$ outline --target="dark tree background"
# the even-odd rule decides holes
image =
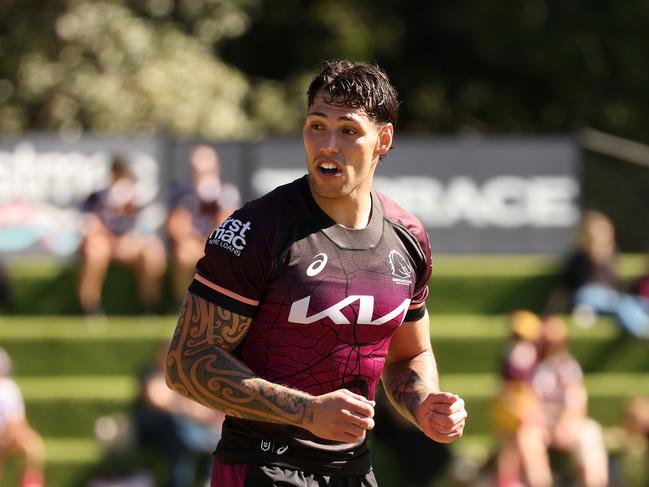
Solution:
[[[398,133],[425,134],[577,134],[585,126],[640,142],[649,143],[649,3],[644,0],[597,1],[573,0],[459,0],[451,3],[416,0],[115,0],[0,0],[0,133],[13,134],[36,130],[54,130],[73,137],[85,132],[148,134],[163,132],[178,137],[206,137],[214,139],[246,139],[299,133],[303,115],[305,87],[321,59],[346,58],[379,62],[398,86],[403,101]],[[622,224],[620,238],[626,248],[649,248],[649,170],[618,160],[591,160],[587,150],[584,203],[607,212]],[[637,194],[631,203],[621,195]]]
[[[240,138],[295,132],[300,123],[304,87],[320,59],[342,57],[379,62],[391,74],[403,97],[401,131],[425,134],[467,131],[506,133],[567,132],[586,125],[640,141],[648,141],[649,109],[649,3],[643,1],[597,2],[578,0],[462,0],[456,2],[341,0],[103,0],[1,0],[0,5],[0,127],[6,132],[65,127],[105,131],[149,132],[164,128],[174,134]]]

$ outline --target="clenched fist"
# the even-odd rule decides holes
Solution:
[[[420,428],[428,437],[440,443],[449,443],[461,437],[463,432],[467,415],[464,401],[457,395],[446,392],[438,392],[434,393],[430,393],[420,405],[417,410],[416,417],[417,422]]]

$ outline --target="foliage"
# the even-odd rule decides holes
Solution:
[[[250,137],[259,129],[271,132],[275,126],[282,128],[281,119],[296,118],[285,115],[291,108],[283,103],[283,85],[266,80],[251,81],[235,67],[225,64],[217,54],[221,41],[241,34],[250,22],[246,11],[255,1],[134,0],[130,2],[73,0],[37,8],[36,2],[15,2],[0,13],[7,21],[2,36],[2,62],[0,66],[0,97],[5,102],[0,112],[0,128],[10,133],[30,129],[58,128],[72,134],[85,130],[147,134],[162,130],[181,136],[232,137]],[[284,112],[285,117],[277,117],[276,111]]]
[[[566,132],[587,125],[638,140],[649,140],[645,128],[648,122],[649,45],[645,28],[649,15],[649,5],[641,0],[593,3],[582,0],[469,0],[442,3],[417,0],[358,0],[352,3],[333,0],[55,0],[49,2],[6,0],[0,3],[0,130],[7,132],[52,128],[73,132],[83,130],[148,133],[164,130],[175,135],[238,138],[296,133],[301,123],[305,87],[319,60],[338,56],[379,62],[390,73],[402,95],[401,131],[413,133],[502,132],[510,133]]]

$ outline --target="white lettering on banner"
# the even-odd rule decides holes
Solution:
[[[228,250],[238,256],[242,255],[241,252],[245,247],[246,243],[246,233],[251,227],[251,223],[232,218],[228,218],[215,230],[209,235],[208,242],[211,245],[218,245]]]
[[[311,297],[311,295],[294,302],[291,307],[288,319],[289,322],[304,324],[309,324],[323,319],[328,318],[336,324],[341,325],[351,324],[342,312],[343,309],[355,302],[359,300],[359,308],[356,324],[381,325],[403,314],[402,320],[410,304],[410,299],[406,298],[402,303],[393,310],[385,315],[376,319],[372,319],[374,312],[374,297],[369,295],[351,295],[323,311],[307,316]]]
[[[453,178],[445,185],[433,178],[421,176],[389,178],[377,175],[374,180],[377,189],[397,199],[402,206],[419,217],[427,227],[449,227],[462,222],[477,227],[495,226],[508,228],[529,225],[535,227],[571,227],[579,220],[579,211],[576,205],[579,188],[576,180],[568,176],[535,176],[527,177],[507,175],[491,177],[480,185],[467,176],[458,176]]]
[[[64,207],[78,205],[91,193],[105,187],[109,181],[109,172],[111,160],[110,152],[103,150],[90,153],[61,150],[38,151],[30,142],[21,142],[10,151],[0,150],[0,205],[17,200],[35,203],[49,203]],[[147,205],[155,199],[159,191],[159,165],[152,156],[143,152],[129,153],[129,159],[137,179],[137,198],[140,205]]]
[[[570,228],[579,220],[579,214],[576,199],[579,194],[579,185],[574,177],[565,175],[549,176],[522,176],[505,174],[492,177],[480,184],[467,175],[454,176],[446,184],[434,178],[421,175],[413,176],[391,177],[377,175],[373,178],[375,188],[394,198],[407,210],[418,216],[427,227],[451,227],[461,222],[476,227],[493,226],[507,228],[513,228],[528,225],[533,227],[552,228]],[[255,172],[252,178],[252,186],[257,194],[264,194],[303,175],[305,171],[301,169],[262,169]]]

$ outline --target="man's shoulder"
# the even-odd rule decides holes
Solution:
[[[427,241],[426,228],[419,218],[418,218],[410,212],[402,207],[395,201],[393,199],[382,193],[377,191],[376,193],[379,199],[384,216],[386,219],[396,225],[405,229],[420,241]]]
[[[274,227],[278,228],[287,226],[294,222],[303,218],[310,213],[310,208],[305,197],[304,190],[304,184],[303,177],[292,182],[282,185],[267,193],[254,199],[247,201],[235,214],[256,221],[265,228]]]
[[[269,192],[250,200],[245,203],[244,207],[250,210],[259,210],[282,209],[289,210],[286,205],[297,205],[296,211],[305,207],[304,202],[304,178],[300,178],[291,182],[278,186]]]

